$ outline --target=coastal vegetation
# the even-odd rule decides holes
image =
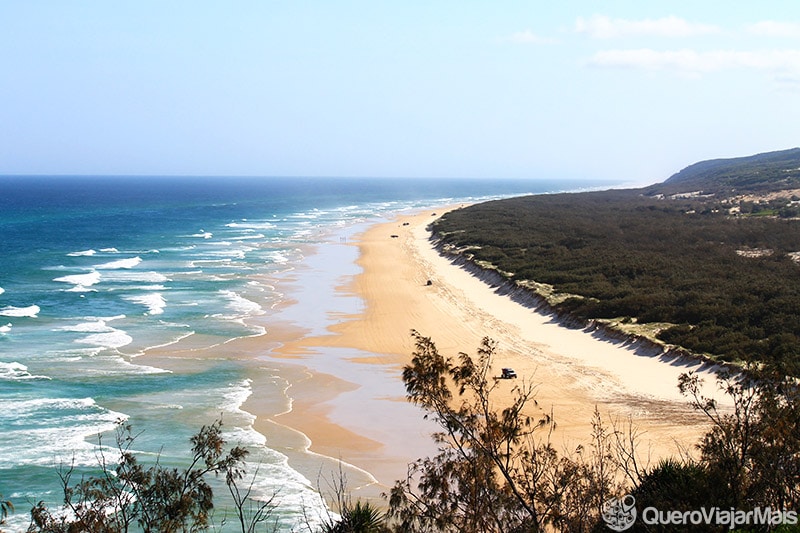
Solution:
[[[186,469],[168,468],[157,464],[145,466],[131,449],[136,437],[130,425],[119,422],[116,433],[116,458],[109,458],[100,441],[99,462],[100,474],[73,481],[74,466],[60,468],[59,475],[63,491],[63,508],[54,512],[41,501],[31,509],[31,524],[28,531],[48,533],[141,531],[145,532],[196,531],[210,527],[213,508],[213,490],[207,479],[209,475],[223,475],[232,494],[240,494],[235,483],[244,476],[244,460],[248,453],[244,448],[234,447],[226,451],[221,431],[221,419],[204,427],[191,439],[192,445],[190,464]],[[244,524],[246,511],[243,505],[237,505],[238,519]],[[244,503],[240,497],[236,504]]]
[[[389,517],[395,519],[399,531],[484,532],[542,531],[549,526],[561,531],[589,531],[597,522],[603,503],[621,490],[612,463],[612,436],[596,412],[589,450],[577,450],[573,456],[560,454],[548,438],[556,425],[551,415],[537,409],[533,384],[524,380],[514,387],[513,400],[501,410],[495,407],[494,394],[501,385],[493,377],[492,364],[497,344],[485,338],[474,357],[460,352],[454,359],[440,354],[432,340],[413,331],[416,347],[412,363],[404,368],[403,378],[409,399],[421,407],[442,429],[434,436],[440,450],[436,456],[418,460],[410,466],[407,479],[397,482],[391,493]]]
[[[483,533],[557,531],[583,533],[607,530],[606,524],[619,525],[614,504],[632,496],[640,515],[647,508],[686,516],[702,508],[728,513],[722,522],[685,523],[680,527],[636,520],[628,531],[798,531],[796,511],[800,505],[800,396],[795,380],[754,368],[755,380],[740,373],[719,375],[718,386],[734,407],[721,410],[717,399],[702,396],[699,377],[691,373],[682,375],[679,387],[694,408],[708,417],[709,429],[694,449],[651,465],[638,448],[638,432],[632,425],[608,421],[596,409],[586,444],[561,452],[550,440],[556,421],[536,404],[535,387],[526,377],[513,383],[513,401],[499,405],[496,396],[500,383],[494,377],[495,342],[485,337],[474,356],[463,353],[450,357],[440,353],[432,339],[414,331],[414,355],[402,374],[408,398],[438,424],[438,454],[410,463],[406,478],[397,481],[387,496],[389,509],[385,514],[371,504],[349,499],[343,477],[335,488],[339,514],[314,527],[307,523],[297,531],[328,533],[446,532]],[[225,524],[214,523],[214,494],[206,476],[221,476],[234,498],[235,529],[243,532],[280,531],[272,517],[280,502],[260,499],[239,486],[246,477],[244,448],[226,446],[217,421],[193,436],[191,466],[184,470],[142,465],[128,449],[134,438],[130,426],[120,425],[117,442],[121,457],[116,461],[101,461],[101,474],[72,483],[69,469],[63,470],[64,507],[53,512],[41,503],[33,507],[29,533],[206,531]],[[769,509],[767,523],[754,518],[759,509]]]
[[[431,339],[413,331],[416,347],[412,363],[404,368],[403,378],[409,399],[421,407],[442,429],[435,437],[440,446],[438,455],[411,464],[408,478],[397,482],[391,493],[389,515],[401,531],[503,532],[551,530],[569,532],[605,531],[614,518],[607,504],[632,495],[640,512],[649,507],[667,511],[693,511],[703,507],[746,512],[756,509],[796,510],[800,504],[800,396],[795,381],[779,374],[753,369],[757,379],[745,378],[743,374],[721,374],[718,379],[719,391],[728,397],[734,408],[721,409],[717,400],[700,394],[700,378],[691,372],[681,376],[679,387],[694,408],[708,417],[710,428],[697,445],[698,458],[689,450],[680,457],[666,458],[652,466],[638,448],[636,427],[606,421],[596,409],[587,443],[570,452],[559,452],[549,438],[556,422],[546,411],[531,417],[537,407],[532,383],[526,381],[514,386],[514,401],[498,408],[493,396],[500,384],[491,377],[496,344],[486,337],[474,356],[460,353],[453,357],[442,356]],[[779,524],[705,523],[681,527],[646,524],[639,520],[629,531],[678,531],[773,530]],[[783,531],[796,531],[796,516],[792,523]]]
[[[222,434],[222,419],[218,420],[200,429],[190,440],[192,445],[188,466],[182,469],[163,466],[158,460],[152,465],[145,465],[131,448],[138,436],[129,424],[120,421],[115,432],[115,447],[105,448],[100,437],[98,452],[98,472],[94,475],[83,475],[76,482],[74,465],[65,465],[58,470],[63,496],[63,504],[54,510],[41,501],[35,504],[30,511],[29,533],[123,533],[135,531],[146,533],[169,533],[220,530],[247,533],[284,531],[278,519],[279,501],[277,493],[265,497],[254,493],[252,480],[248,483],[247,449],[240,446],[229,446]],[[341,472],[334,489],[338,513],[322,517],[307,517],[302,531],[317,533],[378,533],[385,530],[382,512],[370,503],[358,501],[353,503],[347,494],[345,481]],[[222,484],[231,496],[228,505],[221,510],[217,508],[214,490]],[[14,505],[4,500],[0,505],[0,531]]]
[[[517,286],[527,287],[547,300],[553,311],[578,321],[599,320],[624,331],[648,335],[651,339],[728,362],[755,361],[794,376],[800,375],[800,210],[800,199],[793,188],[800,179],[800,148],[747,158],[706,162],[692,166],[659,185],[638,189],[521,197],[478,204],[447,213],[432,224],[432,230],[442,249],[485,269],[495,271]]]

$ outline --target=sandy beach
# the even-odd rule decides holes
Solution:
[[[595,333],[567,328],[554,319],[515,302],[439,254],[429,240],[427,226],[443,209],[404,216],[371,226],[346,243],[333,243],[329,246],[358,246],[358,271],[341,279],[336,295],[362,304],[332,318],[327,331],[299,337],[286,333],[265,359],[303,367],[303,372],[287,391],[292,407],[278,414],[259,404],[258,386],[244,408],[259,416],[255,428],[266,434],[284,433],[283,449],[293,466],[311,478],[329,479],[336,467],[332,457],[354,467],[347,470],[348,487],[360,496],[375,497],[405,475],[407,463],[436,451],[429,435],[436,427],[422,419],[423,412],[405,401],[400,372],[413,352],[412,328],[433,339],[442,354],[473,353],[486,335],[499,343],[494,368],[514,367],[521,379],[536,384],[538,407],[553,414],[558,425],[552,437],[556,445],[568,451],[587,440],[595,406],[606,421],[631,422],[640,433],[640,452],[650,460],[674,454],[696,442],[705,428],[703,419],[691,410],[677,388],[678,375],[691,369],[707,373],[712,386],[714,377],[698,363],[669,360]],[[509,395],[513,382],[502,382],[496,398],[500,406]]]

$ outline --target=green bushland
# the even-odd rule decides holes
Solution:
[[[555,304],[557,310],[584,319],[604,319],[623,318],[640,323],[669,323],[657,335],[660,340],[727,361],[755,360],[773,365],[788,374],[800,376],[800,267],[789,254],[800,251],[800,221],[776,217],[730,216],[727,208],[714,199],[672,199],[647,197],[642,189],[521,197],[478,204],[449,212],[431,224],[435,239],[480,264],[490,264],[514,282],[532,281],[552,285],[556,293],[575,295]]]

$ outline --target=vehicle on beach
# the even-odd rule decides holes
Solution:
[[[501,372],[501,379],[516,379],[517,377],[517,373],[511,368],[503,368]]]

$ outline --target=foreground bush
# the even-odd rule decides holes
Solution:
[[[244,475],[244,460],[248,451],[236,446],[224,454],[225,442],[221,434],[221,420],[208,426],[204,426],[191,440],[193,446],[190,466],[183,470],[164,467],[158,464],[148,467],[141,464],[130,448],[135,439],[130,425],[119,424],[116,436],[119,459],[114,464],[107,462],[105,454],[100,455],[102,474],[72,483],[74,468],[70,467],[59,472],[64,493],[64,508],[52,513],[41,501],[31,511],[32,522],[28,532],[33,533],[112,532],[126,532],[136,527],[145,532],[197,531],[207,528],[213,506],[213,492],[206,479],[209,474],[224,475],[230,487]]]
[[[490,375],[496,344],[485,338],[475,358],[461,352],[455,360],[440,355],[431,339],[413,331],[416,347],[411,364],[405,367],[403,376],[409,400],[421,406],[442,430],[434,437],[441,446],[436,456],[413,462],[406,479],[397,482],[391,493],[389,514],[398,531],[492,532],[535,531],[587,532],[608,530],[603,520],[604,503],[627,494],[634,495],[639,513],[646,507],[683,512],[713,507],[749,511],[759,508],[793,511],[800,509],[800,394],[796,380],[753,368],[749,374],[720,374],[717,385],[733,406],[723,409],[715,399],[701,396],[698,375],[684,374],[678,385],[693,407],[705,415],[711,426],[697,446],[699,458],[682,457],[666,459],[651,467],[639,460],[635,429],[607,428],[596,410],[589,447],[568,455],[558,453],[549,441],[555,422],[545,414],[535,420],[527,414],[536,403],[530,383],[515,386],[513,404],[496,410],[491,396],[499,383]],[[712,524],[660,527],[643,524],[640,519],[630,531],[727,531],[731,526]],[[753,531],[770,530],[775,528],[757,524]],[[798,530],[794,525],[782,526],[781,531]]]
[[[461,353],[454,359],[441,355],[431,339],[412,331],[415,347],[411,363],[404,368],[403,379],[409,400],[422,408],[441,428],[433,437],[439,445],[438,454],[412,462],[405,479],[397,481],[387,497],[389,508],[385,516],[372,505],[349,500],[342,473],[335,488],[339,517],[331,515],[321,528],[322,533],[435,532],[472,533],[560,531],[573,533],[606,531],[607,503],[628,494],[634,497],[639,516],[646,507],[682,513],[710,507],[748,511],[759,508],[796,511],[800,505],[800,394],[796,381],[753,369],[754,374],[721,375],[717,384],[733,405],[723,409],[715,399],[702,396],[697,375],[683,374],[679,386],[693,407],[708,417],[709,429],[697,445],[698,457],[667,458],[652,466],[642,462],[637,452],[637,434],[634,428],[607,427],[596,409],[589,444],[570,453],[558,452],[549,439],[556,422],[536,405],[533,385],[524,379],[514,382],[512,403],[497,410],[492,398],[501,383],[491,375],[496,344],[486,337],[474,357]],[[212,528],[213,492],[206,479],[208,475],[224,476],[242,533],[278,530],[270,516],[275,507],[271,501],[256,501],[238,483],[245,477],[244,460],[248,452],[239,446],[226,451],[219,420],[193,436],[191,465],[184,470],[142,465],[130,451],[134,438],[130,426],[121,425],[117,433],[119,460],[111,464],[101,455],[102,475],[72,483],[73,468],[60,471],[65,507],[53,512],[40,502],[32,511],[31,533],[125,532],[131,530],[150,532],[202,531]],[[727,531],[730,526],[713,524],[675,526],[649,525],[639,520],[629,531]],[[738,531],[772,531],[776,528],[757,524]],[[10,502],[0,502],[0,524],[10,509]],[[782,525],[777,531],[798,531],[796,525]]]
[[[407,479],[398,481],[391,492],[389,514],[401,531],[504,532],[542,530],[546,527],[569,531],[588,531],[598,522],[604,500],[621,493],[616,481],[622,463],[613,461],[612,436],[603,426],[598,414],[595,419],[591,450],[579,448],[572,457],[559,454],[549,440],[550,431],[555,427],[552,418],[544,412],[536,419],[526,414],[535,404],[533,385],[524,381],[515,387],[512,404],[499,411],[494,408],[493,393],[500,384],[490,373],[496,344],[485,338],[475,359],[462,352],[455,361],[440,354],[431,339],[413,331],[416,347],[412,363],[404,369],[403,376],[409,399],[424,409],[443,430],[434,437],[440,445],[439,455],[412,463]]]

